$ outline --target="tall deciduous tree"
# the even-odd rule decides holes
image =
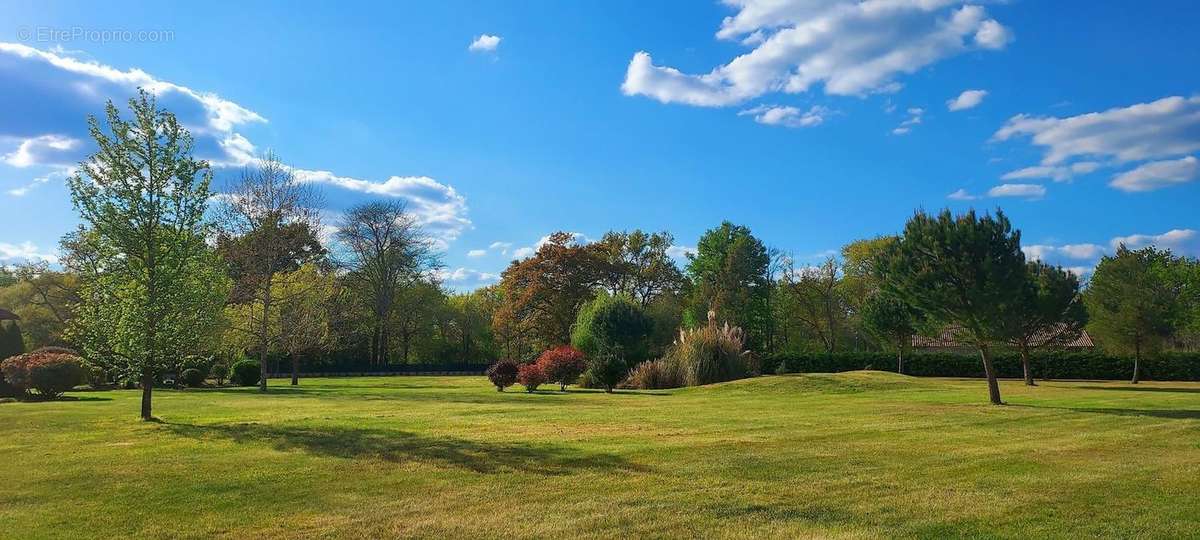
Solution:
[[[882,291],[877,291],[864,301],[858,314],[865,329],[884,343],[895,348],[897,355],[897,373],[904,373],[904,354],[911,345],[912,336],[917,332],[917,315],[909,304],[895,295]]]
[[[684,286],[684,276],[668,253],[674,239],[670,233],[664,232],[648,234],[640,230],[629,232],[608,232],[594,245],[604,263],[602,280],[609,293],[615,295],[623,294],[632,298],[644,308],[661,297],[679,294]]]
[[[503,301],[493,320],[493,326],[498,336],[502,336],[514,346],[507,353],[514,354],[533,352],[530,347],[544,348],[570,343],[571,329],[580,307],[594,297],[604,278],[604,261],[594,244],[578,244],[570,233],[556,232],[550,236],[532,257],[512,263],[502,274]]]
[[[1026,281],[1024,256],[1020,249],[1020,231],[1013,231],[1006,216],[999,210],[995,216],[984,215],[981,219],[973,210],[955,217],[946,209],[935,217],[920,211],[908,221],[902,237],[887,257],[884,288],[933,320],[961,327],[964,335],[979,351],[987,380],[991,404],[1003,404],[989,346],[995,343],[1009,341],[1014,333],[1015,308]]]
[[[403,203],[378,201],[356,206],[347,211],[335,237],[344,245],[345,264],[351,272],[347,275],[348,282],[366,295],[371,308],[372,321],[371,326],[370,358],[372,364],[388,364],[391,344],[390,324],[399,293],[424,279],[440,264],[432,239],[423,231],[414,215],[408,211]]]
[[[795,268],[793,264],[789,264],[789,269],[783,273],[782,281],[788,294],[793,317],[797,318],[811,334],[817,338],[827,353],[836,352],[839,334],[845,325],[848,314],[848,306],[841,290],[841,282],[838,275],[839,265],[835,259],[829,258],[820,267]]]
[[[90,361],[101,363],[111,370],[142,381],[141,418],[152,419],[152,390],[158,372],[192,351],[212,332],[228,289],[215,257],[204,243],[209,228],[205,218],[211,177],[207,162],[192,158],[192,138],[172,114],[159,108],[151,95],[143,90],[129,104],[134,119],[126,122],[111,102],[106,106],[107,134],[94,117],[89,118],[90,132],[99,150],[80,165],[79,172],[68,180],[74,204],[87,228],[78,247],[94,264],[84,264],[79,306],[71,327],[72,341],[82,347]]]
[[[1132,251],[1122,244],[1114,255],[1103,257],[1097,266],[1084,295],[1084,300],[1090,319],[1088,327],[1091,334],[1099,339],[1106,348],[1134,352],[1132,383],[1138,383],[1140,378],[1140,365],[1144,354],[1158,349],[1180,321],[1186,284],[1176,277],[1180,275],[1177,266],[1183,261],[1167,251],[1149,247]]]
[[[1054,346],[1077,339],[1087,320],[1087,314],[1082,301],[1079,280],[1075,275],[1059,267],[1049,265],[1039,261],[1032,261],[1027,264],[1028,283],[1021,302],[1016,305],[1018,317],[1012,343],[1018,347],[1021,356],[1025,385],[1035,386],[1030,366],[1030,351],[1036,348]]]
[[[222,235],[218,241],[218,250],[229,263],[235,282],[234,301],[252,304],[250,324],[241,330],[252,335],[259,354],[261,375],[259,385],[260,391],[267,391],[268,371],[267,355],[283,337],[272,331],[271,321],[278,303],[290,301],[273,294],[282,286],[293,295],[304,292],[279,282],[307,262],[323,258],[326,252],[317,239],[319,198],[309,185],[297,182],[291,170],[274,153],[268,153],[253,165],[245,168],[239,178],[222,198],[221,216]]]
[[[718,227],[707,231],[698,242],[696,252],[688,255],[687,273],[693,283],[691,310],[694,318],[710,310],[716,311],[719,317],[746,330],[752,348],[761,348],[764,340],[768,303],[768,270],[771,258],[764,244],[746,227],[724,222]]]

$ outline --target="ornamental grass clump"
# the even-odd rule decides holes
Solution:
[[[745,378],[752,374],[751,357],[743,352],[745,340],[742,329],[728,324],[717,325],[715,313],[710,311],[707,325],[693,330],[681,329],[679,336],[662,359],[643,363],[636,368],[629,378],[628,385],[640,388],[668,388],[682,386],[696,386]]]

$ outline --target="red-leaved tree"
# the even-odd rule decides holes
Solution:
[[[538,357],[537,364],[544,373],[548,382],[558,383],[562,391],[566,391],[566,386],[574,383],[587,367],[585,358],[582,352],[570,346],[560,346],[545,351]]]

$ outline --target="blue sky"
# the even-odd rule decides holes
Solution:
[[[683,2],[243,3],[239,5],[64,2],[7,3],[0,14],[0,263],[54,257],[58,238],[77,223],[62,177],[89,149],[83,115],[100,112],[104,98],[124,101],[138,85],[151,89],[196,132],[199,152],[227,176],[269,148],[325,193],[332,225],[341,209],[372,197],[404,198],[445,246],[446,283],[461,290],[492,282],[504,267],[552,231],[565,229],[593,239],[610,229],[670,230],[681,253],[723,218],[749,226],[769,245],[814,262],[853,239],[897,232],[915,209],[1004,209],[1022,232],[1028,254],[1085,272],[1120,240],[1200,255],[1200,46],[1200,7],[1195,2],[902,0],[775,2],[736,0],[725,3]]]

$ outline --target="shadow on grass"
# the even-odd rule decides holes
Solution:
[[[1082,413],[1088,413],[1105,414],[1121,416],[1136,416],[1175,419],[1200,419],[1200,410],[1186,409],[1136,409],[1114,408],[1056,407],[1019,404],[1010,404],[1011,406],[1038,409],[1058,410]]]
[[[575,403],[568,398],[572,395],[603,395],[605,390],[595,389],[569,388],[565,393],[555,389],[543,388],[530,393],[520,388],[497,392],[491,387],[490,391],[478,392],[471,388],[429,386],[411,387],[367,386],[357,387],[272,387],[264,394],[251,387],[228,387],[191,389],[187,392],[234,394],[245,396],[260,396],[264,398],[317,397],[343,398],[361,400],[436,402],[473,404],[522,405],[567,405]],[[664,391],[614,390],[613,395],[638,396],[667,396],[672,394]],[[547,399],[515,399],[514,395],[526,395],[547,396]],[[444,391],[411,391],[409,390],[432,390]]]
[[[200,425],[165,423],[166,427],[178,435],[203,440],[222,439],[240,443],[265,443],[280,451],[297,450],[320,456],[354,459],[379,459],[395,463],[415,461],[459,468],[485,474],[515,472],[548,476],[555,476],[587,471],[647,472],[649,468],[628,461],[617,455],[587,452],[559,445],[515,443],[495,443],[447,437],[432,437],[403,431],[332,426],[312,427],[288,427],[247,424]]]
[[[1200,387],[1196,388],[1161,387],[1135,386],[1131,384],[1128,386],[1079,386],[1078,389],[1130,392],[1151,392],[1174,393],[1200,393]]]

